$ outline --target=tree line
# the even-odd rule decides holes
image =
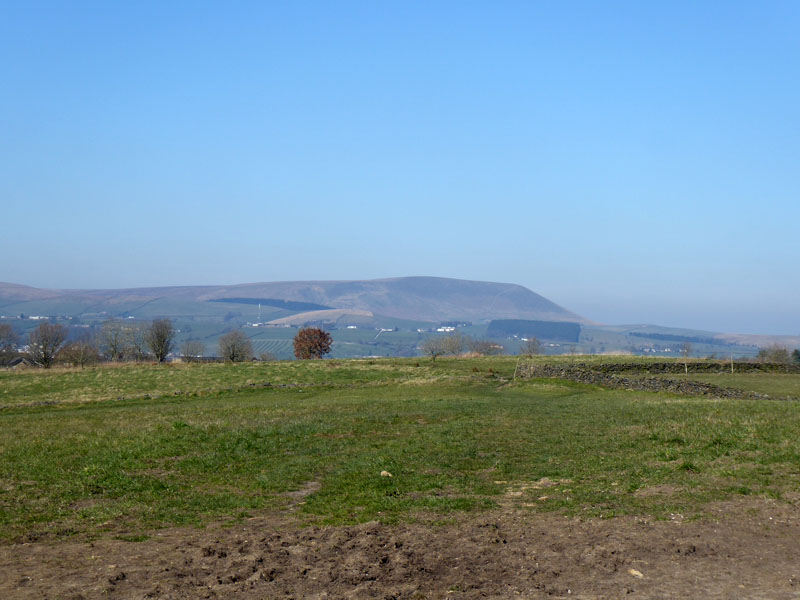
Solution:
[[[496,355],[504,353],[504,346],[488,340],[480,340],[457,333],[449,336],[428,337],[418,346],[422,354],[427,356],[434,360],[439,356],[451,355],[456,356],[469,352],[482,355]],[[537,338],[530,338],[521,349],[522,354],[539,354],[541,346]]]
[[[175,348],[175,331],[170,319],[157,319],[149,323],[129,323],[122,320],[105,321],[95,334],[85,334],[69,341],[69,329],[61,324],[44,322],[28,334],[26,346],[22,352],[17,351],[19,339],[10,324],[0,323],[0,365],[8,364],[20,355],[36,366],[48,368],[57,362],[81,367],[105,361],[114,362],[155,360],[160,363],[165,362]],[[503,354],[503,345],[487,340],[479,340],[457,333],[452,335],[426,338],[419,346],[420,352],[434,360],[440,356],[457,356],[467,353],[486,355]],[[299,330],[293,341],[295,358],[300,359],[318,359],[330,353],[333,341],[329,333],[319,328],[307,327]],[[221,336],[218,341],[218,357],[229,362],[242,362],[255,359],[252,342],[242,331],[236,330]],[[786,347],[776,345],[760,350],[757,360],[786,364],[794,362],[800,364],[800,348],[790,352]],[[179,353],[186,362],[204,358],[205,344],[199,340],[187,340],[180,346]],[[541,353],[541,343],[536,337],[524,339],[519,354],[531,356]],[[686,341],[681,352],[685,360],[691,352],[691,345]],[[258,357],[262,360],[275,360],[274,356],[265,352]]]
[[[763,362],[767,362],[781,364],[800,363],[800,349],[796,349],[791,352],[784,346],[774,344],[766,348],[763,348],[758,352],[757,359]]]
[[[104,322],[96,333],[87,333],[71,340],[69,328],[61,324],[46,322],[40,324],[28,334],[25,347],[20,353],[17,348],[21,340],[9,324],[0,324],[0,365],[8,364],[18,357],[22,357],[32,364],[44,368],[49,368],[57,363],[83,367],[101,362],[134,362],[152,360],[163,363],[175,349],[175,330],[170,319],[157,319],[149,323],[129,323],[122,320],[112,320]],[[299,331],[294,340],[295,357],[299,359],[321,358],[330,352],[332,343],[330,334],[318,328],[304,328]],[[251,340],[241,331],[237,330],[222,335],[218,341],[218,357],[229,362],[242,362],[255,359]],[[201,340],[186,340],[179,349],[180,357],[187,361],[203,359],[206,345]],[[274,360],[274,356],[266,352],[258,356],[262,360]]]
[[[57,362],[79,366],[84,366],[103,361],[115,362],[153,360],[164,362],[173,349],[175,332],[170,319],[157,319],[148,324],[139,323],[131,324],[115,320],[104,322],[96,334],[86,333],[70,340],[70,328],[58,323],[43,322],[28,334],[25,346],[21,353],[16,350],[20,340],[9,324],[0,324],[0,362],[7,363],[19,356],[40,367],[48,368]]]
[[[86,334],[68,342],[69,330],[65,325],[43,322],[28,335],[26,349],[20,354],[34,365],[48,368],[57,362],[81,367],[102,362],[134,362],[150,360],[165,362],[169,354],[175,350],[175,331],[169,319],[158,319],[148,323],[129,323],[122,320],[105,321],[95,334]],[[468,352],[484,355],[502,354],[504,350],[500,344],[486,340],[478,340],[459,334],[429,338],[420,345],[420,351],[434,360],[439,356],[446,355],[456,356]],[[297,359],[319,359],[331,352],[333,341],[329,333],[319,328],[307,327],[299,330],[293,341],[294,354]],[[218,341],[218,357],[229,362],[242,362],[251,360],[255,357],[251,340],[241,331],[237,330],[222,335]],[[18,339],[10,325],[0,323],[0,364],[6,364],[21,353],[16,351]],[[181,346],[178,353],[187,362],[203,359],[206,345],[200,340],[187,340]],[[540,353],[541,343],[535,338],[529,338],[520,350],[522,354],[532,355]],[[259,360],[274,360],[274,356],[265,352],[259,356]]]

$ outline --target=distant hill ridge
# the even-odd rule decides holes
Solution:
[[[328,310],[332,307],[313,303],[271,298],[242,298],[232,297],[228,298],[211,299],[210,302],[258,305],[269,306],[286,310],[297,311],[311,311]]]
[[[587,323],[587,320],[522,286],[514,284],[419,276],[369,280],[269,282],[219,286],[182,286],[95,290],[46,290],[14,284],[0,283],[0,313],[4,306],[18,310],[27,301],[52,302],[54,306],[60,302],[76,306],[84,303],[95,311],[125,302],[169,299],[182,302],[234,301],[256,302],[260,299],[272,299],[276,305],[284,301],[287,307],[294,303],[371,312],[376,315],[411,320],[436,322],[457,319],[467,320],[522,319]]]

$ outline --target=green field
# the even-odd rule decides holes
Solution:
[[[300,314],[300,311],[263,304],[260,310],[255,300],[222,302],[193,300],[183,297],[124,297],[112,303],[100,302],[94,296],[6,303],[0,306],[0,319],[12,326],[22,342],[41,322],[42,315],[70,328],[73,336],[96,336],[106,320],[120,319],[130,325],[145,327],[155,318],[170,318],[176,331],[173,351],[177,354],[186,340],[203,342],[205,357],[217,356],[220,336],[238,329],[253,340],[256,356],[267,351],[280,360],[293,358],[291,341],[298,331],[296,327],[253,326],[253,324]],[[537,336],[542,344],[541,353],[552,356],[561,355],[623,353],[640,356],[680,357],[680,339],[699,340],[692,344],[692,357],[718,356],[722,357],[753,358],[760,348],[729,343],[722,339],[714,340],[713,333],[653,326],[615,326],[583,325],[575,341],[548,338],[545,329]],[[332,356],[336,358],[387,357],[413,357],[419,354],[418,346],[428,337],[444,335],[436,332],[440,322],[411,320],[377,315],[372,316],[346,315],[326,324],[333,338]],[[491,335],[492,321],[484,320],[457,327],[457,333],[478,340],[489,340],[502,346],[507,354],[520,353],[525,325],[534,321],[516,321],[522,329],[502,328]],[[560,326],[551,324],[556,332]]]
[[[431,360],[415,359],[335,360],[236,364],[130,365],[65,370],[0,372],[0,538],[10,540],[73,536],[138,536],[158,527],[240,519],[259,511],[284,509],[291,501],[285,493],[315,483],[299,513],[306,519],[326,523],[351,523],[376,519],[388,522],[419,518],[445,519],[454,514],[511,505],[527,511],[556,511],[579,516],[649,515],[657,518],[702,516],[711,502],[748,494],[781,499],[800,492],[800,403],[782,400],[725,400],[610,390],[554,380],[512,381],[516,357]],[[722,385],[789,391],[799,389],[800,375],[754,374],[726,380]]]
[[[689,374],[689,379],[719,386],[746,390],[760,393],[779,398],[791,397],[800,400],[800,376],[791,374],[783,374],[777,373],[768,375],[748,373],[720,374]],[[672,374],[671,378],[679,378]]]

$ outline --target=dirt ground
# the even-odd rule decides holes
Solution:
[[[714,507],[715,518],[702,521],[656,521],[632,518],[587,521],[505,507],[494,512],[464,517],[454,524],[433,526],[419,523],[395,526],[372,523],[349,527],[300,527],[291,514],[256,517],[234,526],[156,531],[147,541],[130,542],[118,540],[37,542],[0,546],[0,598],[246,598],[377,598],[381,599],[480,598],[800,598],[800,505],[764,500],[745,500]]]

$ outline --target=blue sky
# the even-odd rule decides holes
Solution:
[[[3,219],[1,281],[70,288],[433,275],[519,283],[597,322],[643,322],[726,331],[799,334],[800,326],[799,240],[800,124],[800,2],[119,2],[0,2],[0,185]]]

